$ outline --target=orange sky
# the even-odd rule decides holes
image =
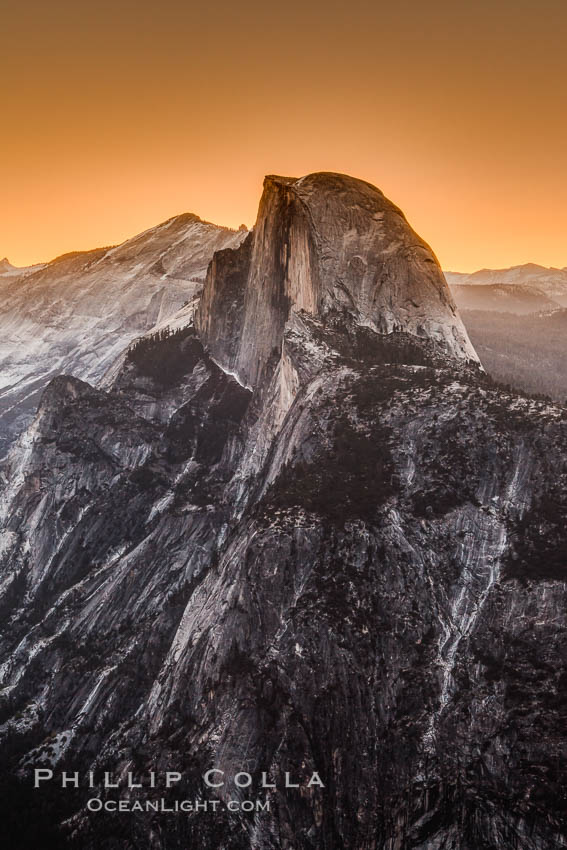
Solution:
[[[405,211],[412,225],[429,241],[446,269],[471,270],[484,266],[499,267],[530,261],[559,266],[567,266],[567,111],[564,98],[567,78],[567,3],[563,0],[387,0],[304,0],[198,3],[188,0],[52,0],[4,1],[0,61],[0,254],[18,265],[49,259],[65,251],[115,243],[177,213],[188,210],[224,225],[253,224],[264,173],[299,175],[318,170],[343,171],[374,182]]]

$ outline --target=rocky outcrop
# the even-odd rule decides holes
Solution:
[[[102,390],[62,377],[48,387],[34,423],[10,454],[2,494],[0,742],[5,770],[25,778],[31,766],[96,772],[96,787],[53,799],[61,846],[121,850],[140,845],[155,850],[338,850],[549,850],[567,844],[565,749],[566,596],[564,507],[567,503],[567,422],[564,408],[502,392],[483,372],[472,353],[425,248],[392,246],[392,297],[362,272],[347,280],[350,260],[363,255],[372,269],[389,252],[367,217],[381,196],[374,188],[331,174],[300,181],[268,179],[255,233],[239,249],[220,252],[210,266],[197,324],[149,335],[128,351]],[[147,799],[220,800],[219,811],[113,816],[88,811],[88,798],[110,796],[141,802]],[[382,200],[389,236],[412,234],[399,211]],[[156,788],[127,789],[127,772],[146,776],[153,769],[159,774]],[[227,783],[210,792],[200,778],[209,768],[223,771]],[[34,821],[42,817],[41,796],[30,797],[24,784],[21,792]],[[163,787],[163,770],[183,772],[184,781],[174,790]],[[104,770],[121,779],[119,792],[101,788]],[[230,778],[243,770],[253,776],[250,788],[238,788]],[[238,803],[259,798],[268,808],[247,814]],[[248,339],[255,310],[259,340]]]
[[[436,258],[429,247],[411,229],[402,212],[372,185],[340,174],[318,173],[299,179],[267,176],[251,243],[239,249],[242,256],[232,258],[230,275],[225,272],[226,261],[209,269],[204,295],[197,313],[196,326],[213,356],[228,369],[235,372],[244,384],[255,386],[278,359],[285,325],[292,312],[303,311],[313,317],[328,317],[336,313],[347,315],[356,323],[383,334],[399,331],[436,342],[440,348],[458,359],[477,361]],[[226,336],[226,315],[232,316],[231,336]],[[230,292],[226,291],[230,276]]]
[[[13,265],[9,261],[5,256],[4,258],[0,260],[0,275],[13,273],[17,271]]]

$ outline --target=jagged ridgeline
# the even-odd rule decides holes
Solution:
[[[566,844],[566,589],[567,421],[564,408],[506,391],[486,377],[465,331],[434,254],[378,189],[354,178],[324,173],[300,179],[267,177],[254,230],[213,254],[192,322],[193,306],[128,347],[97,386],[60,375],[45,389],[35,419],[7,457],[2,493],[1,658],[0,730],[5,808],[27,811],[24,823],[3,816],[21,847],[38,847],[38,830],[50,819],[43,846],[122,850],[450,850],[553,850]],[[219,799],[218,811],[144,812],[146,800],[204,800]],[[91,812],[87,802],[96,797],[139,805],[128,813]],[[60,791],[61,771],[80,771],[79,789]],[[32,767],[54,772],[41,789],[28,787]],[[222,772],[224,784],[208,790],[201,777],[211,768]],[[167,770],[183,774],[180,783],[164,788]],[[232,777],[249,773],[251,786],[238,788]],[[246,800],[263,802],[260,812],[238,808]],[[105,771],[121,788],[103,789]],[[128,772],[145,785],[128,790]]]

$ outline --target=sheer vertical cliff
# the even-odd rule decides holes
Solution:
[[[434,257],[397,210],[375,187],[342,175],[318,174],[299,179],[267,177],[255,229],[239,247],[214,254],[194,323],[140,339],[97,390],[74,378],[60,377],[45,390],[35,421],[13,449],[3,471],[0,606],[4,624],[1,639],[0,739],[7,771],[25,778],[33,766],[95,772],[95,787],[54,798],[62,847],[233,850],[550,850],[567,844],[565,789],[566,578],[567,419],[563,408],[503,392],[483,374]],[[219,799],[220,810],[164,814],[140,810],[115,817],[88,811],[87,800],[97,795],[142,803],[149,798]],[[126,775],[147,776],[154,770],[158,786],[128,789]],[[228,810],[227,803],[249,799],[268,804],[260,811]],[[184,774],[178,789],[163,788],[165,769]],[[208,790],[201,776],[213,768],[225,783]],[[121,782],[118,792],[101,788],[105,770]],[[252,776],[250,787],[239,788],[231,778],[244,771]],[[28,805],[41,815],[40,789]]]
[[[211,265],[195,323],[211,353],[239,375],[241,382],[255,386],[262,379],[267,364],[277,362],[285,324],[293,312],[304,312],[315,318],[329,318],[338,313],[349,316],[357,323],[385,335],[399,329],[421,338],[434,340],[445,352],[466,360],[477,360],[438,263],[430,248],[411,229],[401,211],[374,186],[341,174],[321,173],[298,179],[267,176],[256,225],[249,241],[232,260],[231,274],[226,274],[226,257]],[[230,304],[225,290],[230,279],[232,283]],[[227,335],[227,315],[233,319]]]

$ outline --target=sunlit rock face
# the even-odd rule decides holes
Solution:
[[[185,214],[169,220],[115,247],[65,255],[48,264],[18,270],[4,260],[0,264],[0,457],[33,416],[43,389],[52,377],[67,372],[96,384],[132,339],[167,319],[200,291],[207,267],[215,251],[228,246],[237,246],[246,235],[202,221],[197,215]]]
[[[327,317],[337,313],[349,316],[355,323],[386,335],[396,330],[436,342],[440,348],[460,360],[478,360],[459,317],[442,272],[429,246],[411,229],[402,212],[371,184],[340,174],[318,173],[299,179],[267,176],[254,232],[237,256],[220,260],[210,268],[201,305],[197,314],[197,327],[213,355],[238,374],[242,382],[253,386],[276,361],[286,323],[293,312],[303,311],[314,317]],[[230,315],[230,335],[225,323]]]
[[[94,790],[49,797],[61,847],[176,850],[552,850],[567,843],[565,695],[567,646],[566,588],[567,422],[564,408],[501,391],[479,367],[427,248],[412,234],[400,213],[373,188],[344,176],[316,175],[297,182],[268,177],[255,232],[239,247],[214,254],[195,327],[189,309],[119,357],[100,388],[63,376],[47,387],[33,424],[19,439],[2,470],[0,571],[0,752],[5,773],[25,775],[31,765],[117,776],[159,774],[157,789],[125,792],[132,800],[212,797],[269,801],[263,812],[102,815],[86,808]],[[357,256],[376,268],[379,254],[394,258],[378,290],[357,261],[354,283],[345,274]],[[227,782],[211,794],[199,778],[211,767],[223,771]],[[23,789],[26,811],[42,819],[41,796]],[[162,787],[165,769],[185,774],[178,793]],[[236,789],[231,778],[242,770],[254,776],[250,789]]]

